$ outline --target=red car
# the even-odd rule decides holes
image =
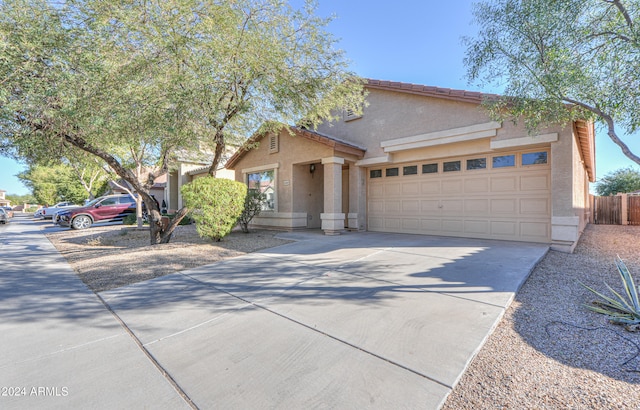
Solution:
[[[61,226],[69,226],[74,229],[84,229],[89,228],[94,222],[102,222],[122,220],[127,214],[135,214],[136,210],[136,201],[131,195],[125,194],[120,195],[110,195],[97,198],[82,207],[69,209],[58,213],[58,221]]]

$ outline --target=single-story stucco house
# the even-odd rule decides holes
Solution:
[[[548,243],[554,249],[571,252],[589,219],[589,182],[595,180],[594,125],[587,121],[576,121],[568,126],[552,126],[533,136],[520,125],[492,121],[482,107],[483,94],[479,93],[389,81],[367,80],[367,104],[360,117],[345,111],[341,121],[322,124],[315,130],[298,128],[250,138],[247,147],[259,142],[258,148],[240,148],[227,162],[226,167],[235,170],[235,179],[267,192],[270,197],[264,211],[253,220],[253,225],[283,229],[320,228],[327,234],[336,234],[345,229],[408,233]]]

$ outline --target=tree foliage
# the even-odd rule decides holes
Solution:
[[[78,177],[75,171],[70,165],[63,164],[49,166],[39,165],[29,166],[28,169],[18,174],[18,178],[29,188],[38,203],[50,205],[63,201],[70,201],[77,204],[83,204],[89,197],[88,193]],[[97,193],[102,194],[106,186],[102,186],[103,191]]]
[[[242,183],[225,179],[210,177],[199,178],[182,187],[182,193],[186,206],[192,210],[191,215],[196,223],[196,228],[200,236],[218,241],[230,233],[243,211],[248,187]]]
[[[151,243],[168,242],[175,227],[189,209],[180,210],[166,229],[161,222],[159,210],[148,192],[155,178],[170,167],[172,155],[176,150],[210,149],[215,153],[209,172],[214,175],[229,138],[238,143],[261,127],[267,129],[296,122],[310,126],[334,115],[332,109],[343,107],[358,109],[363,98],[361,81],[349,72],[343,52],[334,50],[335,41],[324,29],[328,21],[314,16],[315,6],[311,1],[298,11],[281,0],[241,0],[217,2],[182,0],[107,2],[100,0],[74,0],[61,3],[43,0],[2,0],[0,6],[0,153],[34,163],[41,163],[67,156],[70,151],[86,153],[100,159],[141,196],[150,212]]]
[[[12,203],[12,206],[15,206],[20,205],[25,203],[30,204],[37,204],[38,201],[35,198],[32,194],[19,195],[17,194],[6,194],[5,197],[8,200]]]
[[[635,132],[640,125],[640,29],[637,23],[640,16],[640,0],[485,0],[474,5],[475,22],[481,27],[475,38],[466,38],[467,51],[465,60],[470,80],[486,84],[504,85],[504,98],[495,99],[487,104],[496,119],[523,117],[528,129],[534,129],[546,123],[564,123],[577,119],[597,119],[605,126],[609,136],[628,157],[640,165],[640,158],[632,152],[618,134],[618,127],[629,134]]]
[[[595,188],[597,195],[604,196],[615,195],[619,193],[628,193],[640,190],[640,172],[632,168],[623,168],[609,173],[597,181]]]

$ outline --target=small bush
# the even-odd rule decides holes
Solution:
[[[190,215],[196,223],[196,228],[200,237],[219,240],[230,233],[237,222],[244,208],[244,203],[247,192],[247,186],[239,182],[211,177],[197,179],[182,187],[182,193],[186,208],[192,209]]]
[[[262,193],[255,189],[249,189],[245,198],[244,208],[242,213],[238,221],[243,232],[248,234],[249,230],[248,225],[254,217],[259,215],[260,211],[262,210],[262,206],[266,199],[266,195]]]
[[[187,215],[180,221],[178,225],[189,225],[193,223],[193,219]],[[165,216],[167,217],[171,220],[173,220],[175,216],[175,214],[164,214],[161,216]]]
[[[126,225],[133,225],[137,224],[137,218],[135,214],[127,214],[123,219],[123,224]]]

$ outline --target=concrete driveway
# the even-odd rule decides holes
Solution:
[[[81,283],[65,293],[66,300],[85,300],[88,311],[80,317],[43,314],[24,324],[18,311],[11,312],[13,328],[28,332],[55,321],[80,333],[74,335],[80,348],[94,341],[91,351],[101,361],[99,383],[77,389],[73,378],[59,378],[73,393],[57,401],[62,405],[96,403],[95,397],[124,383],[132,387],[109,401],[97,402],[105,407],[119,406],[176,408],[177,404],[202,408],[439,408],[507,307],[531,270],[548,250],[547,245],[395,234],[351,233],[335,237],[312,234],[281,234],[298,242],[99,294],[114,315]],[[66,357],[66,361],[42,364],[52,381],[56,374],[70,374],[85,363],[68,354],[74,346],[47,352],[42,339],[30,363],[41,363],[43,355]],[[23,361],[0,364],[0,385],[11,385],[13,371],[16,380],[24,380]],[[0,297],[12,299],[10,290],[0,285]],[[72,272],[66,272],[65,281],[79,281]],[[39,274],[29,281],[47,281],[46,275]],[[54,332],[49,337],[64,338],[64,334]],[[50,297],[44,291],[39,299]],[[56,288],[48,292],[55,298]]]

